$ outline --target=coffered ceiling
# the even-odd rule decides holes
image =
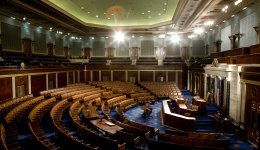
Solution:
[[[60,30],[68,33],[72,33],[80,35],[102,36],[111,34],[111,29],[120,29],[132,34],[160,34],[170,32],[188,33],[193,31],[195,27],[203,26],[205,22],[210,20],[214,21],[214,24],[205,28],[209,30],[222,22],[224,20],[228,19],[233,15],[238,13],[245,7],[257,2],[259,0],[244,0],[239,5],[235,6],[234,3],[237,0],[2,0],[0,3],[0,14],[9,17],[13,16],[22,21],[22,17],[26,17],[34,26],[41,26],[47,29],[51,27],[55,30]],[[229,6],[228,10],[224,12],[221,9],[227,5]]]

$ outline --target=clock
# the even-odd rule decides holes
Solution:
[[[25,64],[26,63],[22,62],[20,64],[20,69],[25,69]]]

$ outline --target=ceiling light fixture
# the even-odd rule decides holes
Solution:
[[[23,17],[24,22],[26,19],[26,17]]]
[[[222,10],[223,12],[227,12],[228,6],[229,5],[225,5],[224,9],[223,7]]]
[[[83,5],[81,8],[82,9],[84,9]]]
[[[100,16],[96,15],[96,19],[97,18]]]
[[[203,33],[204,31],[204,29],[200,27],[198,27],[194,29],[194,33],[199,34]]]
[[[230,16],[232,17],[236,16],[234,15]]]
[[[174,33],[171,37],[171,41],[174,43],[178,43],[180,40],[180,39],[179,35],[175,34]]]
[[[188,38],[191,39],[195,37],[192,33],[191,35],[188,35]]]
[[[165,34],[161,34],[157,37],[161,38],[165,38]]]
[[[123,35],[125,34],[120,31],[116,31],[118,32],[115,32],[114,37],[115,41],[120,42],[124,41],[125,36]]]
[[[10,18],[15,20],[17,18],[14,17],[12,17]]]
[[[106,18],[109,20],[110,20],[110,17]]]
[[[243,10],[247,9],[247,7],[244,7]]]
[[[236,0],[234,3],[236,6],[242,2],[242,0]]]
[[[214,21],[207,21],[203,24],[206,26],[210,26],[214,24]]]

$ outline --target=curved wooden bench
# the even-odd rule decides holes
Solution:
[[[31,94],[29,95],[28,95],[21,97],[13,99],[11,99],[11,100],[0,104],[0,121],[2,121],[2,120],[7,114],[12,109],[18,105],[24,102],[32,99],[33,97],[33,95]]]
[[[32,136],[38,144],[43,149],[50,149],[54,150],[55,149],[59,149],[59,147],[56,147],[55,144],[46,138],[43,131],[41,127],[41,122],[43,117],[56,103],[57,102],[55,98],[54,97],[49,99],[39,104],[35,107],[33,109],[30,113],[28,117],[29,119],[29,128],[32,134]]]
[[[6,143],[5,136],[5,129],[3,125],[1,123],[0,126],[0,149],[3,150],[8,150]]]
[[[14,108],[6,115],[4,124],[5,128],[5,138],[8,149],[13,149],[18,148],[19,150],[20,146],[19,143],[16,138],[17,134],[16,126],[21,120],[24,116],[30,112],[32,108],[44,100],[44,96],[39,96],[23,103]]]
[[[98,149],[91,146],[91,145],[86,143],[83,141],[79,139],[75,136],[71,134],[70,130],[69,130],[64,126],[63,126],[61,121],[63,112],[68,108],[69,108],[73,101],[69,101],[66,99],[64,99],[56,104],[51,110],[50,115],[53,123],[58,133],[64,140],[64,146],[76,146],[73,148],[80,149],[84,149],[91,150]]]

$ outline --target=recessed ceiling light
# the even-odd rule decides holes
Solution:
[[[167,3],[164,3],[164,5],[167,5]]]
[[[105,11],[104,14],[106,14]]]
[[[225,20],[221,21],[224,22],[225,22]]]
[[[52,30],[52,27],[48,28],[51,30]]]
[[[89,11],[88,14],[90,13]]]
[[[26,17],[23,17],[23,20],[26,20]]]
[[[115,14],[110,14],[113,16]]]
[[[161,14],[162,13],[158,13],[159,17]]]
[[[97,18],[100,16],[96,15],[96,19]]]
[[[166,11],[165,7],[163,10]]]
[[[230,16],[232,17],[236,16],[234,15]]]
[[[144,11],[142,14],[144,15]]]
[[[134,36],[136,35],[132,35],[132,38],[136,37]]]
[[[81,5],[81,9],[84,9],[83,5],[82,7]]]
[[[94,37],[90,38],[93,40],[94,40]]]
[[[108,38],[107,36],[106,38]]]
[[[150,13],[152,11],[149,10],[146,12]]]
[[[110,20],[110,17],[106,18],[109,20]]]
[[[244,7],[243,10],[247,9],[247,7]]]
[[[11,19],[17,19],[15,17],[11,17]]]
[[[209,29],[212,30],[214,29]]]

